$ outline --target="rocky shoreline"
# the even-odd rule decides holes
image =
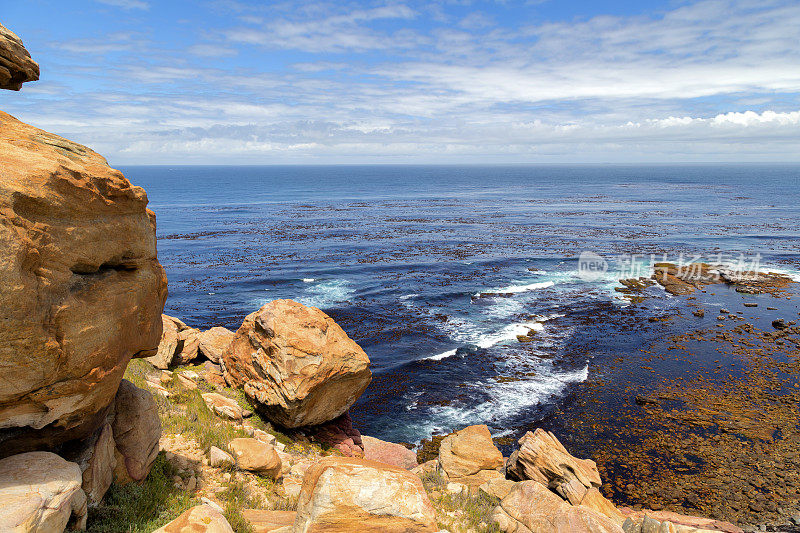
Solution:
[[[589,459],[577,459],[552,433],[540,427],[523,434],[506,457],[484,425],[470,426],[437,439],[420,454],[403,445],[360,434],[347,413],[372,381],[369,357],[328,314],[290,300],[274,300],[247,316],[236,332],[218,326],[202,331],[163,314],[168,282],[156,254],[155,213],[147,209],[147,196],[91,149],[27,125],[0,111],[0,215],[4,317],[0,353],[0,530],[19,532],[103,531],[182,532],[396,532],[621,533],[743,531],[737,524],[764,517],[774,524],[797,509],[798,427],[798,329],[792,320],[776,322],[768,333],[726,312],[722,328],[669,339],[678,351],[693,342],[726,342],[743,362],[745,375],[737,382],[676,382],[637,396],[636,411],[615,411],[614,422],[627,428],[631,439],[606,438]],[[39,70],[17,36],[0,25],[0,88],[18,90],[22,83],[38,79]],[[711,284],[711,266],[689,275],[669,265],[660,265],[661,284],[672,294],[690,294]],[[722,278],[742,292],[783,296],[790,282],[769,273],[746,285],[722,272]],[[691,471],[658,470],[648,457],[656,453],[684,459],[699,457],[708,468]],[[625,485],[617,475],[606,484],[613,460],[634,466]],[[621,495],[650,506],[619,507],[612,502]],[[647,282],[624,284],[638,299]],[[712,505],[690,499],[701,488]],[[779,508],[772,494],[791,502],[792,508]],[[578,424],[567,437],[585,432]],[[689,427],[691,435],[670,432]]]

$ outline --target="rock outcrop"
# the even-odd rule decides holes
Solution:
[[[353,425],[352,420],[348,412],[335,419],[320,425],[303,429],[309,435],[312,440],[340,451],[344,455],[350,457],[364,457],[364,448],[360,432]]]
[[[384,463],[410,470],[418,466],[415,452],[400,444],[383,441],[379,439],[368,436],[362,436],[361,438],[364,450],[364,458],[370,460]]]
[[[363,392],[371,380],[368,356],[331,318],[317,308],[308,307],[290,300],[276,300],[247,316],[223,355],[226,378],[232,385],[243,387],[246,394],[263,414],[272,421],[288,428],[322,424],[343,415]]]
[[[154,533],[234,533],[234,531],[228,522],[222,514],[208,505],[198,505],[187,510],[174,520],[166,525],[152,532]]]
[[[146,359],[157,368],[164,370],[172,366],[185,364],[197,358],[200,343],[199,338],[200,331],[188,326],[179,319],[162,314],[162,333],[156,354]]]
[[[18,36],[0,24],[0,89],[19,90],[23,83],[38,80],[40,72],[39,66],[31,57]]]
[[[452,434],[443,439],[440,446],[438,460],[438,469],[449,481],[468,486],[475,490],[490,479],[504,477],[498,470],[504,463],[503,454],[495,447],[487,426],[483,425],[476,425],[467,427]]]
[[[355,458],[326,457],[310,467],[304,476],[293,533],[333,532],[394,533],[427,532],[438,531],[435,512],[418,477],[406,470],[381,463]]]
[[[69,526],[79,530],[85,528],[87,515],[87,502],[85,493],[81,488],[82,478],[80,469],[76,463],[69,462],[51,452],[30,452],[16,455],[0,460],[0,532],[27,532],[60,533]]]
[[[116,459],[115,480],[120,484],[131,480],[138,481],[147,476],[159,452],[159,441],[161,434],[161,423],[155,401],[148,391],[138,388],[128,381],[123,379],[116,396],[114,420],[112,426]]]
[[[600,487],[601,479],[594,461],[577,459],[570,454],[552,433],[538,427],[533,433],[527,432],[519,441],[520,448],[511,454],[507,466],[507,473],[510,478],[518,480],[533,480],[549,488],[574,505],[579,505],[589,489]]]
[[[234,337],[235,333],[223,327],[213,327],[198,334],[199,348],[200,354],[204,356],[214,363],[219,363],[223,353],[230,344]]]
[[[0,242],[3,251],[0,263],[0,303],[5,317],[0,328],[0,457],[38,449],[52,449],[60,443],[89,436],[103,424],[130,358],[152,356],[156,351],[161,334],[160,316],[166,296],[166,276],[156,257],[155,216],[148,210],[145,190],[131,185],[120,172],[111,168],[101,156],[83,146],[25,124],[0,111]]]

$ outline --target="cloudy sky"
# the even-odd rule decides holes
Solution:
[[[290,2],[119,0],[29,0],[2,3],[0,22],[19,34],[42,69],[41,81],[25,85],[20,93],[1,91],[0,108],[26,121],[88,145],[105,155],[112,164],[429,163],[555,163],[588,162],[800,161],[800,2],[793,0],[616,1],[612,2],[558,0],[482,1],[474,0]]]

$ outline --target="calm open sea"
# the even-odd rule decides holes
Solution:
[[[158,219],[159,257],[169,276],[170,294],[165,311],[200,329],[220,324],[235,330],[246,315],[272,299],[289,298],[318,307],[330,314],[370,355],[375,379],[352,412],[362,433],[390,440],[415,442],[434,433],[486,422],[497,435],[536,423],[593,372],[602,372],[604,358],[636,347],[647,339],[604,335],[602,318],[608,309],[628,305],[613,288],[621,271],[629,266],[625,254],[642,254],[634,262],[646,276],[651,253],[675,261],[701,253],[705,259],[759,260],[762,269],[781,270],[800,279],[800,166],[658,166],[458,167],[454,166],[122,167],[131,182],[145,188]],[[579,278],[577,257],[583,250],[597,253],[609,260],[610,272],[590,282]],[[640,306],[642,315],[659,314],[681,303],[661,291]],[[570,347],[590,333],[597,339],[578,353]],[[520,343],[516,336],[535,331],[532,342]]]

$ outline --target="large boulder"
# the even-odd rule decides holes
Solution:
[[[35,81],[39,79],[39,66],[31,57],[18,36],[0,24],[0,89],[19,90],[22,84],[29,81]]]
[[[438,460],[438,470],[450,481],[476,488],[493,478],[503,477],[499,470],[504,464],[504,459],[502,454],[493,443],[488,427],[484,425],[477,425],[464,428],[444,438],[440,445]]]
[[[112,428],[109,423],[105,423],[96,435],[82,443],[83,445],[81,452],[76,461],[82,471],[82,487],[86,495],[89,506],[98,505],[113,481],[116,464],[116,451]]]
[[[511,454],[507,466],[507,473],[510,478],[518,480],[534,480],[549,488],[574,505],[580,505],[588,490],[601,486],[601,479],[594,461],[577,459],[569,453],[553,434],[538,427],[533,433],[528,432],[518,441],[520,448]]]
[[[112,429],[116,450],[115,455],[117,460],[114,479],[119,483],[142,480],[147,476],[159,452],[159,441],[162,429],[157,406],[151,393],[135,386],[127,380],[122,380],[115,400],[115,413]]]
[[[155,216],[146,208],[147,198],[143,188],[132,186],[119,171],[110,168],[102,157],[87,148],[25,124],[0,111],[0,287],[0,308],[4,309],[0,333],[0,457],[37,449],[51,449],[62,442],[89,436],[102,426],[130,358],[154,355],[161,333],[160,315],[166,296],[166,276],[156,257]]]
[[[199,348],[201,354],[214,363],[219,363],[223,353],[230,344],[236,334],[224,327],[213,327],[198,334]]]
[[[79,529],[85,528],[87,515],[86,495],[81,488],[82,480],[80,468],[76,463],[69,462],[50,452],[28,452],[0,460],[0,531],[20,533],[61,533],[69,526]]]
[[[234,533],[234,531],[228,522],[222,514],[208,505],[198,505],[187,510],[171,522],[152,532],[155,533]]]
[[[197,358],[199,349],[199,330],[190,327],[177,318],[162,314],[162,333],[156,354],[145,359],[157,368],[164,370],[176,365],[186,364]]]
[[[247,316],[223,355],[226,378],[232,385],[240,386],[263,414],[272,421],[289,428],[322,424],[343,415],[363,392],[371,380],[370,362],[365,352],[327,315],[318,309],[289,300],[276,300]]]
[[[262,510],[252,509],[241,509],[241,516],[250,524],[255,533],[271,533],[287,528],[291,530],[296,518],[296,512],[292,511]]]
[[[364,458],[370,460],[385,463],[405,469],[410,470],[418,466],[416,455],[414,451],[407,448],[403,445],[384,441],[370,436],[362,436],[361,438],[364,450]]]
[[[326,457],[310,467],[304,477],[298,503],[298,510],[293,533],[335,532],[390,533],[434,532],[439,530],[436,523],[436,513],[429,500],[419,477],[404,469],[362,459],[339,457]]]

